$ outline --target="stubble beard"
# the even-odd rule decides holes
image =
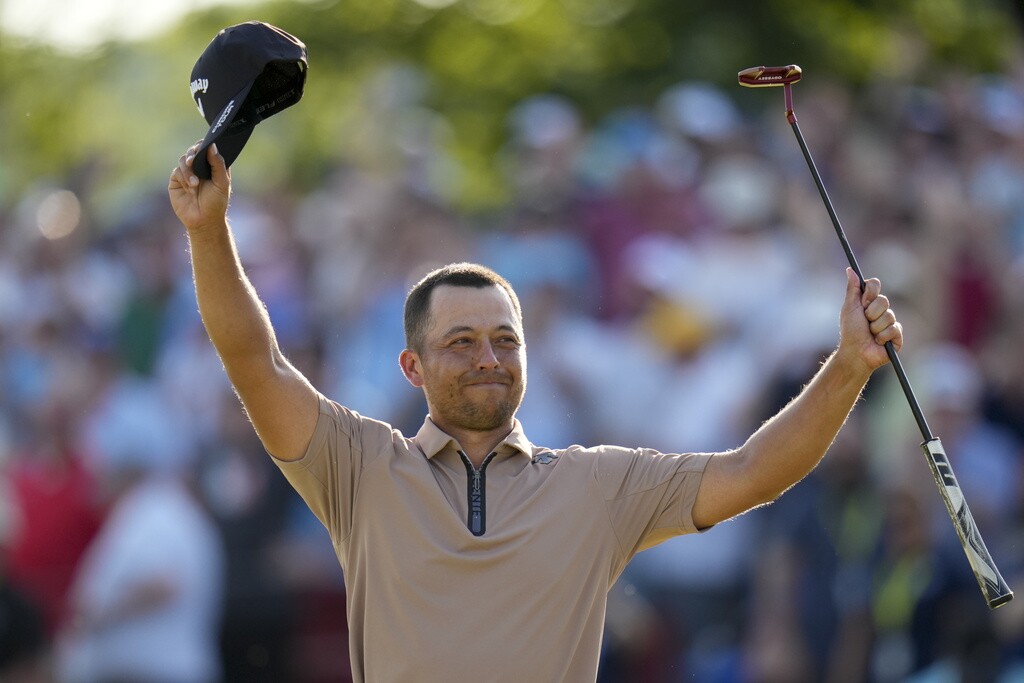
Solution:
[[[511,426],[512,420],[522,400],[525,390],[525,378],[522,383],[513,384],[502,399],[495,401],[471,401],[456,389],[443,392],[444,400],[433,402],[433,411],[437,412],[436,417],[445,423],[458,428],[475,431],[489,431]]]
[[[458,417],[459,426],[465,429],[477,431],[490,431],[509,425],[517,407],[510,401],[505,400],[486,406],[481,406],[470,404],[464,404],[459,412]]]

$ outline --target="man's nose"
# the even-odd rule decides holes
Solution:
[[[492,369],[496,368],[500,365],[490,341],[486,340],[481,343],[477,364],[480,369]]]

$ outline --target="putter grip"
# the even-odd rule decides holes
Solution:
[[[1001,575],[986,547],[951,467],[939,438],[933,438],[923,442],[922,446],[934,478],[968,560],[982,592],[990,608],[994,609],[1010,601],[1013,597],[1013,593]]]

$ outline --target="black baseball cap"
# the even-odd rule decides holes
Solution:
[[[308,66],[306,46],[301,40],[281,29],[263,22],[250,21],[222,29],[202,53],[191,72],[190,89],[193,99],[210,127],[193,161],[193,171],[201,178],[210,178],[211,170],[206,157],[206,149],[215,142],[228,167],[237,158],[256,125],[263,120],[298,102],[302,95]]]

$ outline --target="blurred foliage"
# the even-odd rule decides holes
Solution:
[[[406,171],[411,147],[439,148],[424,173],[445,175],[448,198],[465,209],[494,207],[508,199],[495,157],[508,136],[508,113],[517,102],[537,92],[569,96],[589,122],[617,107],[652,103],[659,92],[681,80],[702,79],[733,89],[737,70],[757,64],[801,64],[809,77],[843,80],[854,85],[882,79],[928,83],[936,70],[1002,72],[1019,49],[1020,2],[985,0],[838,0],[810,3],[794,0],[724,3],[702,0],[337,0],[326,2],[278,2],[218,8],[190,15],[159,38],[140,43],[108,44],[88,54],[74,55],[0,36],[0,150],[0,207],[6,207],[33,185],[45,182],[89,190],[97,214],[114,215],[128,198],[163,190],[166,175],[182,150],[206,130],[188,95],[187,80],[195,60],[219,28],[255,17],[280,26],[302,38],[309,47],[311,69],[303,102],[287,113],[263,123],[233,171],[253,189],[286,182],[299,189],[310,187],[337,165],[356,164],[385,172]]]

